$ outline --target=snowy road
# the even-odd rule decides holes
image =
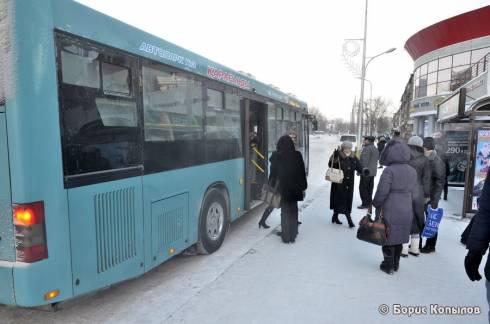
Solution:
[[[466,223],[450,218],[443,220],[436,254],[402,259],[399,272],[392,277],[382,273],[378,267],[382,257],[380,248],[357,240],[354,230],[348,228],[342,215],[343,226],[330,224],[329,195],[330,185],[323,180],[326,161],[338,139],[338,137],[311,138],[309,188],[306,201],[302,204],[300,233],[295,244],[283,244],[277,236],[256,226],[262,210],[246,216],[233,224],[222,248],[211,256],[180,256],[141,277],[63,304],[60,311],[53,313],[0,306],[0,323],[240,323],[391,323],[395,322],[458,323],[469,320],[473,323],[487,323],[487,307],[484,282],[472,283],[466,278],[463,265],[465,249],[459,242],[459,236]],[[474,316],[418,315],[408,316],[392,314],[394,304],[405,306],[417,306],[417,310],[431,312],[430,305],[435,304],[453,306],[480,306],[483,314]],[[279,224],[279,215],[276,210],[267,222],[274,227]],[[388,305],[390,313],[382,316],[378,310],[381,304]],[[364,214],[356,209],[352,215],[356,223]],[[355,207],[360,201],[356,190]]]

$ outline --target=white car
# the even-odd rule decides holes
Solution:
[[[343,142],[347,141],[351,142],[353,146],[353,150],[354,152],[357,151],[357,137],[356,135],[348,134],[343,134],[340,136],[340,140],[339,147]]]

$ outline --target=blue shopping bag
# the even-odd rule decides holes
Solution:
[[[425,226],[422,233],[422,236],[427,238],[431,238],[435,236],[437,234],[438,228],[443,216],[443,210],[442,208],[432,209],[430,205],[428,206],[427,207],[427,217]]]

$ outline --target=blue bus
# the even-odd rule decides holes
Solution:
[[[212,253],[222,245],[229,224],[257,205],[262,185],[267,180],[268,158],[280,135],[295,133],[298,150],[308,157],[307,104],[257,80],[249,75],[235,71],[75,2],[66,0],[0,0],[0,57],[1,75],[0,98],[0,304],[30,307],[53,304],[145,273],[168,259],[193,246],[201,253]]]

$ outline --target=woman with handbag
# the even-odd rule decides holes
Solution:
[[[360,173],[362,169],[360,162],[354,154],[352,154],[352,143],[348,141],[342,143],[340,151],[336,149],[329,160],[329,171],[327,171],[326,180],[332,182],[330,194],[330,209],[333,210],[332,223],[339,224],[343,224],[339,220],[338,215],[343,214],[346,216],[349,227],[352,228],[355,226],[351,218],[351,214],[353,199],[355,173],[356,171]],[[336,178],[332,177],[332,172],[341,175]]]
[[[300,152],[295,150],[294,143],[290,136],[284,135],[278,141],[275,152],[271,155],[270,177],[276,181],[279,181],[278,190],[281,195],[281,230],[280,235],[284,243],[294,243],[298,232],[298,209],[297,202],[303,200],[304,196],[304,192],[307,188],[306,172],[303,158]]]
[[[393,140],[388,143],[384,149],[379,162],[386,167],[381,175],[373,202],[373,206],[381,213],[387,229],[387,237],[386,242],[382,247],[384,260],[380,265],[380,270],[390,274],[399,269],[399,264],[403,243],[408,243],[412,225],[413,211],[413,198],[416,194],[417,174],[414,168],[407,163],[410,161],[410,148],[404,143],[397,140]]]

